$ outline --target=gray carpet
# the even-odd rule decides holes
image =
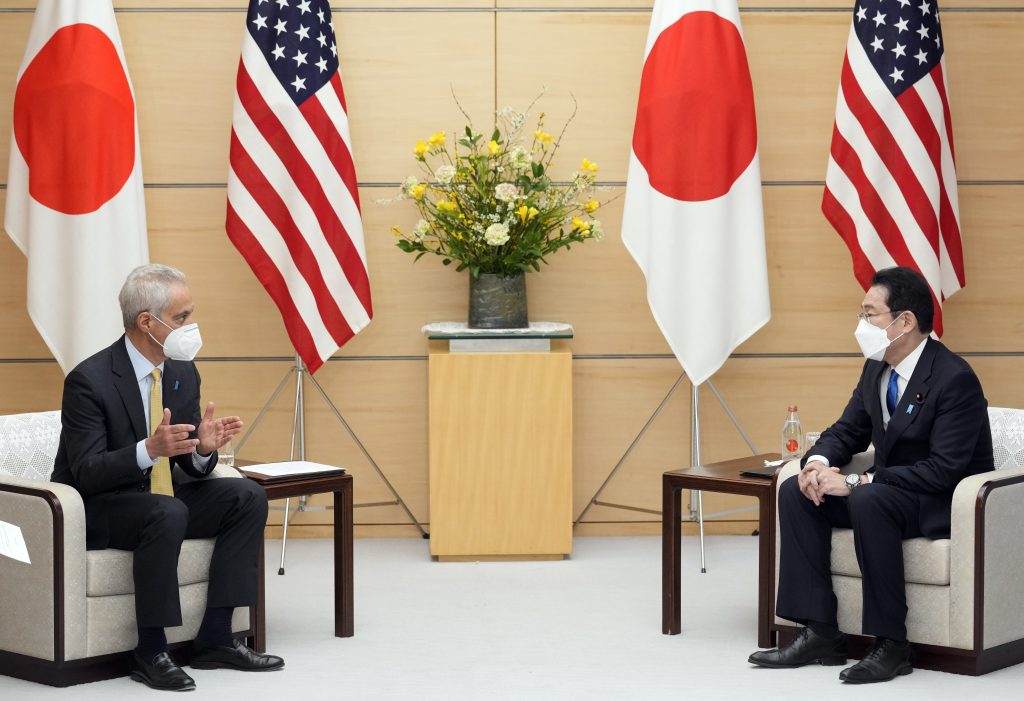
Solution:
[[[697,538],[683,539],[683,635],[666,637],[660,634],[660,538],[577,538],[571,561],[529,563],[433,563],[424,540],[357,540],[355,552],[355,638],[334,639],[330,543],[326,541],[291,541],[286,576],[268,575],[268,649],[286,658],[286,670],[256,675],[225,671],[193,671],[199,689],[187,698],[266,700],[504,699],[603,700],[784,698],[788,700],[833,698],[910,699],[1018,699],[1024,686],[1024,665],[974,678],[918,670],[893,682],[869,687],[848,687],[836,681],[840,667],[767,670],[749,667],[745,659],[756,647],[756,538],[744,537],[708,538],[708,574],[699,574]],[[161,695],[125,678],[60,690],[0,677],[0,700],[59,698],[85,700],[157,698]],[[267,547],[268,572],[277,572],[278,542]]]

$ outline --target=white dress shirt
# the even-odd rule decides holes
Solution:
[[[883,371],[879,388],[879,394],[883,423],[886,428],[891,418],[887,406],[887,391],[890,376],[893,372],[897,372],[897,405],[901,398],[918,363],[928,339],[926,338],[899,363],[894,367],[890,366],[887,370]],[[806,462],[819,461],[829,467],[830,463],[826,457],[821,455],[811,455]],[[864,475],[869,483],[874,477],[870,472]]]
[[[136,349],[126,334],[125,339],[125,345],[137,379],[145,415],[145,423],[147,427],[151,426],[150,407],[150,395],[154,379],[151,372],[155,369],[159,369],[162,377],[164,364],[155,365]],[[136,456],[139,470],[147,470],[156,463],[156,459],[150,458],[146,445],[146,438],[137,443]],[[192,456],[194,465],[199,469],[203,469],[209,464],[210,456],[201,456],[194,449]]]

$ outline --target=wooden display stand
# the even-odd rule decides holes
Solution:
[[[572,551],[572,354],[556,341],[549,351],[517,352],[450,352],[446,341],[431,341],[429,360],[429,446],[430,552],[441,561],[561,559]]]

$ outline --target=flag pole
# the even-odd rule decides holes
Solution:
[[[663,513],[658,510],[599,501],[599,497],[676,392],[686,375],[682,372],[607,476],[586,506],[574,521],[573,526],[579,525],[584,517],[594,505],[658,515]],[[753,506],[708,514],[703,513],[702,493],[695,489],[691,494],[689,521],[697,520],[699,524],[701,544],[701,571],[706,572],[704,533],[704,518],[750,510],[758,508]],[[692,385],[691,414],[691,462],[693,466],[699,465],[701,459],[700,446],[699,395],[697,385]],[[705,383],[712,392],[750,450],[752,455],[757,455],[758,451],[752,441],[711,380],[707,379]]]
[[[384,483],[394,497],[393,501],[354,504],[352,508],[361,508],[399,505],[425,540],[430,537],[394,487],[322,387],[305,365],[300,356],[296,354],[294,364],[288,368],[284,376],[238,444],[235,453],[237,457],[271,406],[281,393],[291,376],[295,373],[295,387],[292,428],[290,439],[289,459],[302,461],[306,459],[304,384],[307,379],[328,407]],[[290,497],[283,507],[284,513],[281,558],[278,574],[283,576],[290,514]],[[333,510],[334,506],[307,506],[307,496],[301,496],[296,511]]]
[[[692,384],[691,438],[691,465],[695,467],[701,464],[700,441],[699,394],[699,384]],[[704,520],[702,496],[702,492],[698,490],[691,490],[690,514],[692,514],[696,505],[700,542],[701,572],[706,574]]]

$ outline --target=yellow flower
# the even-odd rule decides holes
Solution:
[[[488,151],[491,156],[496,155],[500,152],[501,148],[497,141],[491,140],[488,144]]]
[[[429,137],[428,142],[431,147],[437,147],[444,146],[445,142],[446,136],[445,132],[438,132],[433,134]]]
[[[417,159],[423,160],[425,155],[429,148],[427,142],[421,141],[417,141],[414,150],[414,154]]]
[[[583,233],[589,232],[590,228],[590,224],[584,221],[578,217],[574,216],[572,220],[573,228]]]
[[[595,173],[599,171],[599,166],[585,158],[582,162],[580,169],[581,171],[586,172]]]
[[[595,211],[599,208],[599,203],[596,199],[591,199],[583,205],[583,210],[588,213],[591,213]]]
[[[539,212],[535,207],[528,207],[525,205],[521,205],[516,211],[521,221],[525,223],[526,221],[531,220],[536,217]]]
[[[447,200],[441,200],[437,202],[436,207],[438,211],[446,213],[452,213],[456,211],[457,207],[455,203],[451,201]]]
[[[415,199],[419,200],[423,198],[426,188],[426,184],[419,184],[410,189],[410,193]]]
[[[550,144],[554,138],[552,134],[546,132],[541,129],[537,129],[533,134],[534,138],[544,144]]]
[[[398,226],[393,226],[391,229],[392,233],[397,237],[402,237],[403,235],[401,231]]]

